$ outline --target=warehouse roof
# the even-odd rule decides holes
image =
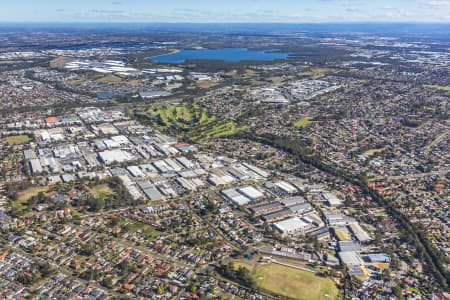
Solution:
[[[264,213],[268,211],[272,211],[280,208],[281,207],[282,207],[280,202],[274,201],[275,202],[271,202],[257,205],[250,207],[250,211],[251,209],[255,214],[259,215],[258,214]]]
[[[280,202],[286,206],[289,207],[295,205],[304,203],[306,201],[303,197],[299,196],[295,196],[293,197],[285,198],[278,201]]]
[[[338,243],[338,247],[340,252],[350,252],[359,251],[360,249],[360,245],[353,241],[339,241]]]
[[[350,228],[353,233],[358,241],[361,242],[367,242],[371,240],[370,236],[369,235],[359,224],[360,223],[354,223],[349,225]]]
[[[343,200],[342,200],[339,198],[333,193],[327,192],[323,192],[325,193],[321,193],[321,197],[331,206],[339,206],[343,204]]]
[[[284,181],[279,181],[274,184],[284,191],[288,193],[293,193],[297,192],[297,189],[292,185],[291,184]]]
[[[236,189],[232,188],[231,189],[223,190],[221,193],[230,201],[238,205],[244,205],[250,202],[251,200],[238,192]]]
[[[354,251],[350,251],[346,252],[339,252],[338,255],[341,260],[343,264],[350,265],[361,265],[363,261],[358,253]]]
[[[283,233],[289,233],[297,231],[310,225],[306,223],[299,218],[298,217],[294,217],[275,223],[274,224],[274,225],[277,229]]]
[[[370,262],[375,263],[387,263],[391,261],[391,260],[390,256],[384,253],[374,253],[372,254],[368,254],[368,259],[369,257]]]
[[[287,208],[283,208],[283,209],[268,213],[263,215],[262,218],[265,220],[270,222],[271,221],[278,219],[286,218],[288,216],[292,216],[292,212]]]
[[[251,199],[253,200],[261,198],[265,195],[260,191],[252,186],[246,186],[238,189],[239,193],[240,193],[246,197]]]

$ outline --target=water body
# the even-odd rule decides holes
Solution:
[[[149,58],[151,61],[159,63],[183,63],[189,60],[216,60],[228,62],[253,61],[271,61],[281,59],[287,59],[289,55],[288,53],[277,52],[274,50],[267,51],[261,50],[251,50],[244,48],[226,48],[222,49],[218,49],[214,50],[210,49],[192,50],[183,50],[178,52]]]

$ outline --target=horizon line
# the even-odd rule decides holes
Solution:
[[[157,22],[136,21],[0,21],[0,25],[13,24],[59,24],[75,25],[84,24],[129,24],[154,25],[158,24],[165,25],[201,25],[206,24],[229,25],[268,25],[272,24],[277,25],[305,25],[328,24],[403,24],[425,24],[442,25],[446,24],[450,25],[450,21],[410,21],[322,21],[312,22],[314,21],[306,22],[267,22],[263,21],[255,22],[254,21],[248,22],[244,21],[236,22],[178,22],[156,21]]]

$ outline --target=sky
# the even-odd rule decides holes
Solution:
[[[224,0],[75,0],[0,0],[0,22],[111,22],[120,23],[124,22],[153,23],[157,22],[182,23],[288,23],[367,22],[441,22],[450,23],[450,0]]]

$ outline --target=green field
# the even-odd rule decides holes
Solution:
[[[3,138],[2,141],[3,142],[8,145],[12,146],[13,145],[19,145],[27,143],[31,140],[27,135],[19,135],[15,136],[11,136]]]
[[[63,68],[66,64],[74,61],[75,60],[74,58],[62,57],[57,57],[50,61],[50,63],[49,63],[51,68]]]
[[[119,226],[123,228],[126,228],[127,233],[140,233],[138,234],[142,236],[147,240],[154,240],[159,236],[161,235],[161,231],[160,231],[156,228],[154,226],[137,221],[133,220],[129,218],[121,218],[119,222]]]
[[[196,81],[195,83],[195,86],[205,89],[208,89],[214,87],[218,85],[217,81],[209,80],[204,80],[200,81]]]
[[[440,91],[450,92],[450,86],[446,86],[432,85],[424,85],[424,87]]]
[[[119,75],[109,74],[102,74],[94,73],[96,74],[89,73],[85,73],[85,74],[70,78],[66,82],[68,85],[75,86],[83,84],[87,82],[92,82],[102,84],[117,84],[121,83],[126,84],[133,84],[139,82],[139,79],[126,79],[126,78]]]
[[[138,232],[148,240],[154,240],[159,236],[161,235],[161,232],[154,227],[150,225],[138,222],[135,222],[132,226],[131,232]]]
[[[31,197],[36,196],[41,192],[46,193],[50,190],[50,186],[38,186],[36,187],[31,187],[18,193],[17,198],[17,199],[12,202],[12,206],[17,210],[25,210],[26,208],[26,204]]]
[[[387,147],[382,147],[384,148],[370,149],[368,150],[363,153],[364,156],[372,156],[378,153],[383,152],[386,148]]]
[[[196,142],[204,140],[223,137],[232,135],[244,129],[244,127],[238,127],[236,123],[230,120],[226,120],[220,119],[214,116],[210,116],[205,108],[201,107],[195,103],[184,103],[180,105],[158,106],[147,108],[139,108],[132,111],[133,114],[137,116],[144,116],[148,118],[156,128],[163,130],[171,130],[183,135],[189,139]]]
[[[119,83],[123,81],[123,80],[120,76],[114,75],[107,75],[103,77],[101,77],[95,80],[95,82],[100,83]]]
[[[18,193],[18,201],[24,202],[22,201],[28,201],[31,197],[36,196],[41,192],[48,192],[50,188],[50,186],[38,186],[36,187],[31,187],[25,190]]]
[[[331,73],[335,70],[328,68],[313,68],[308,71],[307,71],[300,73],[301,75],[311,77],[319,77],[329,73]]]
[[[299,120],[294,123],[294,127],[301,128],[305,128],[309,126],[312,122],[312,118],[310,117],[305,117]]]
[[[235,267],[244,267],[250,270],[255,281],[258,287],[264,290],[284,296],[300,300],[331,300],[338,299],[338,290],[332,279],[318,276],[313,273],[306,271],[271,263],[271,264],[258,265],[254,266],[243,262],[235,262]]]
[[[96,198],[102,198],[104,199],[115,194],[115,192],[106,184],[102,184],[94,186],[91,189],[94,194]]]
[[[351,238],[347,231],[343,230],[335,230],[335,233],[337,237],[340,241],[350,241],[351,239]]]

